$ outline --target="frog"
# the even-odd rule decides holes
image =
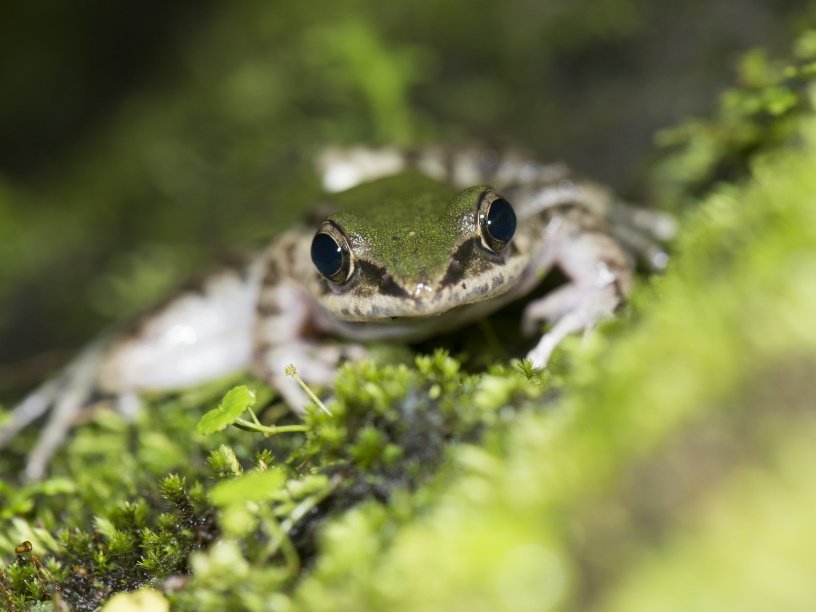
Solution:
[[[126,415],[137,409],[140,393],[178,390],[246,371],[268,383],[296,413],[304,414],[309,401],[300,385],[286,374],[292,364],[305,383],[328,390],[341,362],[365,358],[370,342],[419,342],[479,320],[510,303],[528,297],[556,267],[567,280],[562,286],[525,304],[520,329],[537,340],[525,356],[536,370],[546,368],[555,349],[571,334],[586,332],[617,312],[631,291],[637,261],[654,271],[662,270],[669,260],[665,246],[675,233],[675,220],[665,213],[626,204],[609,188],[576,175],[563,163],[543,163],[519,150],[469,145],[462,147],[428,146],[412,149],[392,147],[346,147],[326,149],[317,159],[317,170],[326,195],[316,209],[320,214],[285,231],[238,264],[205,277],[197,287],[181,291],[128,326],[94,341],[59,374],[32,392],[14,408],[0,433],[0,449],[31,423],[48,416],[27,459],[23,477],[31,481],[43,478],[50,460],[95,394],[111,397],[115,408]]]

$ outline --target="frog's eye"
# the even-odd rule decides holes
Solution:
[[[327,279],[335,283],[342,283],[349,278],[351,271],[351,260],[350,249],[345,238],[336,226],[330,223],[325,223],[315,235],[311,245],[311,258],[318,272]]]
[[[484,195],[480,203],[478,214],[479,218],[479,225],[483,244],[492,251],[497,253],[504,249],[513,237],[516,231],[517,221],[514,210],[508,201],[492,192],[488,191]]]

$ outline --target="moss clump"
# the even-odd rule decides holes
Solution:
[[[307,465],[317,462],[338,473],[352,474],[357,495],[362,499],[373,497],[385,500],[393,487],[414,489],[444,457],[446,447],[451,441],[474,439],[483,428],[496,425],[509,414],[497,412],[502,407],[520,403],[540,395],[544,386],[519,373],[497,368],[492,375],[503,377],[506,395],[493,402],[480,386],[483,376],[462,373],[458,362],[439,350],[434,355],[417,357],[414,369],[403,365],[376,366],[371,363],[348,364],[342,368],[335,382],[335,401],[330,406],[333,416],[314,411],[307,420],[312,426],[303,446],[294,452],[295,461]]]
[[[51,542],[52,554],[35,551],[29,541],[24,542],[30,549],[19,553],[0,578],[0,600],[10,609],[26,609],[35,602],[60,600],[76,610],[96,610],[112,593],[132,590],[146,583],[154,583],[172,574],[187,572],[189,552],[208,545],[213,539],[216,529],[214,511],[205,503],[202,487],[187,488],[182,477],[171,474],[160,482],[159,489],[164,502],[163,507],[151,507],[145,498],[116,503],[103,515],[96,516],[92,527],[65,529],[60,532],[58,542]]]
[[[139,429],[129,429],[113,414],[100,415],[89,427],[108,449],[148,436],[169,442],[172,431],[186,423],[180,448],[164,449],[171,460],[185,449],[193,460],[180,474],[170,474],[154,485],[138,453],[129,459],[143,474],[125,482],[138,490],[135,498],[126,487],[111,487],[120,470],[99,470],[96,453],[87,452],[83,437],[93,432],[81,431],[64,452],[79,483],[95,477],[97,485],[60,490],[57,479],[50,480],[53,495],[41,498],[36,516],[32,505],[21,504],[8,537],[38,534],[21,516],[50,517],[49,528],[58,532],[58,540],[46,539],[50,532],[42,529],[35,540],[39,553],[55,567],[52,589],[30,584],[32,568],[13,562],[5,602],[14,606],[48,599],[58,588],[61,599],[77,609],[93,609],[115,592],[153,585],[172,575],[186,575],[192,566],[196,578],[170,598],[183,608],[249,606],[294,583],[304,565],[313,563],[316,535],[327,520],[364,501],[388,502],[395,496],[411,495],[436,472],[452,443],[477,439],[488,427],[494,432],[549,388],[538,376],[500,366],[483,375],[464,374],[456,360],[441,351],[417,358],[414,367],[363,362],[345,365],[338,374],[328,412],[312,409],[303,425],[261,425],[251,408],[260,399],[259,419],[284,415],[265,386],[232,388],[214,409],[202,415],[201,401],[215,402],[215,387],[155,401],[146,406]],[[71,514],[71,526],[57,529],[60,504],[67,495],[86,511]],[[21,488],[30,500],[48,488],[46,484]],[[196,413],[209,435],[193,436]],[[167,409],[187,411],[184,417],[159,418]],[[273,430],[284,433],[265,439]],[[231,422],[240,427],[223,430]],[[249,410],[252,420],[241,418]]]

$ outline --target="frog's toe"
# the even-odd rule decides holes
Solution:
[[[556,321],[577,308],[582,300],[584,292],[580,287],[574,284],[568,284],[527,305],[522,316],[522,333],[526,336],[531,336],[540,330],[542,323],[546,321]]]
[[[544,336],[537,346],[533,349],[529,351],[525,357],[532,365],[533,369],[538,370],[542,370],[546,368],[552,353],[555,347],[556,346],[549,342],[544,343],[546,336]]]
[[[21,431],[34,421],[48,413],[47,421],[34,446],[27,456],[22,479],[29,481],[37,481],[43,477],[50,461],[87,405],[94,388],[91,379],[62,377],[50,381],[33,392],[12,410],[10,420],[0,431],[0,448],[7,446]]]
[[[678,230],[678,224],[677,220],[674,216],[664,212],[645,208],[634,208],[632,214],[632,224],[648,234],[658,241],[663,242],[667,242],[672,240],[676,237]]]
[[[79,416],[88,404],[96,387],[96,375],[99,362],[103,355],[102,344],[98,343],[91,346],[83,353],[58,376],[44,384],[30,394],[12,410],[10,420],[0,431],[0,448],[4,447],[31,423],[47,414],[47,419],[34,447],[28,455],[23,477],[29,481],[42,479],[51,458],[59,448]]]
[[[553,352],[557,347],[568,335],[591,328],[586,319],[582,317],[577,313],[571,313],[558,320],[552,328],[546,333],[541,338],[535,347],[527,353],[526,357],[533,365],[534,369],[545,369]]]
[[[658,211],[626,205],[618,204],[613,211],[610,219],[613,233],[629,252],[637,258],[649,272],[662,272],[670,260],[665,245],[674,239],[678,230],[677,220],[670,214]]]
[[[46,413],[54,403],[60,389],[59,380],[51,380],[37,389],[11,410],[6,422],[0,429],[0,449],[4,448],[19,433],[28,425]]]
[[[542,336],[537,345],[526,355],[538,370],[546,366],[553,351],[568,335],[591,329],[600,321],[611,316],[622,300],[614,283],[602,287],[591,285],[573,283],[561,288],[552,294],[533,302],[527,306],[523,315],[522,327],[524,331],[535,331],[537,325],[545,319],[553,322],[552,328]]]
[[[621,302],[621,297],[614,284],[599,286],[575,283],[570,283],[547,295],[528,304],[522,315],[522,332],[529,336],[533,335],[539,330],[542,323],[548,321],[556,325],[563,320],[575,321],[576,330],[587,329],[595,325],[600,319],[610,316]]]
[[[54,404],[47,422],[34,447],[28,455],[23,476],[26,481],[36,481],[42,479],[53,456],[60,447],[82,412],[87,405],[93,390],[93,385],[80,384],[62,389],[59,397]]]
[[[632,253],[637,260],[642,263],[649,272],[662,272],[666,267],[669,260],[669,256],[667,251],[663,244],[646,234],[641,232],[634,228],[630,227],[619,227],[614,230],[617,237],[630,253]]]

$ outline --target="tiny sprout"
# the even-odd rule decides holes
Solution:
[[[533,381],[538,380],[539,374],[532,361],[527,358],[523,358],[520,362],[516,362],[515,365],[516,369],[529,381]]]
[[[516,369],[529,379],[535,374],[535,367],[532,361],[526,357],[516,364]]]
[[[15,552],[19,555],[27,555],[36,572],[38,584],[43,591],[47,591],[46,580],[53,586],[54,591],[60,592],[61,590],[54,577],[37,556],[33,552],[33,546],[31,542],[27,540],[15,547]]]
[[[332,414],[326,406],[308,386],[297,373],[297,370],[294,364],[289,364],[284,369],[285,375],[292,378],[297,382],[312,401],[328,415],[332,417]]]

